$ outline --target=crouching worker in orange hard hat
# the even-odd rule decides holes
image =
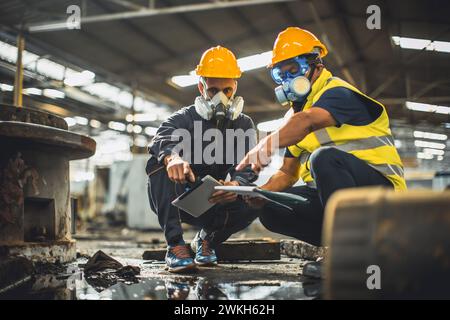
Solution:
[[[281,148],[285,148],[283,165],[261,188],[273,191],[282,191],[299,195],[308,198],[309,202],[296,207],[293,212],[280,208],[269,207],[262,199],[248,199],[253,207],[262,207],[260,218],[263,225],[271,231],[287,235],[320,246],[324,208],[330,196],[339,189],[355,187],[380,185],[399,190],[406,189],[402,163],[396,149],[389,125],[389,119],[384,106],[345,81],[332,75],[324,66],[323,57],[327,55],[327,48],[311,32],[295,27],[290,27],[280,33],[274,44],[272,62],[269,67],[274,82],[279,86],[275,88],[276,97],[281,104],[290,108],[281,127],[260,141],[241,162],[237,170],[250,163],[257,170],[267,165],[276,143]],[[301,177],[305,185],[293,187]]]
[[[237,80],[242,75],[234,54],[226,48],[218,46],[205,51],[196,69],[196,73],[200,78],[198,85],[199,94],[193,105],[183,108],[171,115],[159,128],[149,147],[150,158],[146,170],[149,177],[148,191],[151,207],[157,215],[168,245],[166,260],[170,272],[180,272],[195,269],[197,265],[215,265],[217,261],[214,248],[234,233],[248,226],[257,217],[257,210],[252,209],[241,199],[232,193],[218,191],[212,194],[209,201],[215,205],[197,218],[175,207],[171,202],[190,187],[196,187],[194,183],[208,174],[225,185],[233,185],[248,184],[256,180],[257,176],[249,167],[237,172],[234,168],[249,150],[256,145],[256,133],[252,119],[242,113],[244,100],[236,94]],[[183,238],[182,222],[201,227],[191,244],[195,256],[193,257]],[[184,147],[180,152],[179,146],[181,142]],[[231,181],[224,182],[229,174]]]

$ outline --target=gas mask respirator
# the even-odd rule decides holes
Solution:
[[[275,88],[275,94],[278,101],[283,106],[287,105],[291,102],[298,104],[304,102],[311,90],[311,78],[317,65],[310,60],[315,60],[319,56],[312,54],[309,56],[304,56],[291,59],[272,68],[271,75],[273,79],[279,86]],[[310,68],[310,71],[308,77],[305,76]]]
[[[196,111],[203,119],[207,120],[211,120],[216,122],[216,127],[220,129],[224,128],[225,123],[229,120],[233,121],[238,118],[241,113],[243,108],[244,102],[243,98],[239,96],[233,96],[229,98],[221,91],[220,91],[210,99],[203,96],[198,96],[195,100],[195,107]]]

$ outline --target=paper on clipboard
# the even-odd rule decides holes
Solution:
[[[201,182],[191,189],[187,191],[171,202],[173,205],[195,217],[199,217],[208,210],[216,204],[210,203],[209,200],[210,196],[215,192],[214,186],[221,186],[221,184],[211,176],[208,175],[202,178]]]
[[[292,207],[300,203],[305,203],[309,202],[309,200],[301,196],[283,192],[274,192],[261,189],[255,186],[216,186],[214,190],[220,190],[235,193],[239,195],[253,197],[257,197],[265,199],[273,203],[283,207],[289,210],[293,211]]]
[[[255,190],[259,189],[255,186],[219,186],[214,188],[216,189],[214,190],[219,190],[236,193],[236,194],[245,196],[254,197],[267,198]]]

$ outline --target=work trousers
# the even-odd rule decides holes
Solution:
[[[153,211],[157,214],[159,223],[164,232],[166,240],[169,245],[177,245],[183,237],[182,222],[202,228],[206,235],[206,239],[210,241],[213,248],[230,237],[233,234],[247,227],[255,220],[258,215],[259,211],[249,207],[240,197],[234,202],[221,205],[217,204],[199,217],[195,217],[184,211],[179,209],[170,203],[185,191],[186,186],[181,184],[175,183],[169,180],[165,167],[149,176],[148,191],[150,205]]]
[[[310,203],[303,203],[293,208],[293,212],[270,203],[264,206],[260,215],[260,219],[263,225],[270,231],[290,236],[315,245],[321,245],[322,233],[322,226],[324,215],[324,208],[330,196],[336,191],[341,189],[368,186],[385,186],[393,189],[392,183],[382,174],[370,166],[364,161],[351,154],[332,147],[321,147],[314,151],[310,157],[310,171],[317,187],[301,186],[289,188],[285,192],[302,196],[308,199]]]

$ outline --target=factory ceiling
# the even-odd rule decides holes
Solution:
[[[386,1],[317,0],[311,1],[265,0],[231,1],[145,0],[91,0],[87,1],[59,0],[2,0],[0,4],[0,40],[14,45],[18,30],[24,29],[27,49],[51,59],[92,71],[105,81],[139,91],[154,101],[168,106],[170,111],[191,104],[198,92],[195,85],[181,87],[170,81],[173,76],[188,75],[195,67],[203,51],[214,45],[223,45],[232,50],[238,59],[270,51],[278,32],[289,26],[299,26],[315,33],[329,46],[330,52],[325,59],[326,65],[334,74],[354,84],[363,91],[385,103],[394,124],[428,127],[444,132],[446,123],[450,122],[448,113],[414,111],[407,107],[406,101],[445,106],[450,106],[450,44],[450,24],[448,18],[449,4],[445,1],[412,1],[404,0]],[[246,104],[245,111],[258,122],[281,117],[286,110],[275,102],[274,85],[266,67],[245,71],[239,82],[239,94],[245,97]],[[81,10],[81,29],[52,28],[53,23],[67,20],[67,8],[75,3]],[[374,3],[380,8],[381,29],[369,29],[366,23],[372,12],[367,13],[368,7]],[[422,50],[407,49],[408,43],[406,38],[428,40],[431,45]],[[0,82],[11,81],[13,75],[0,66]]]

